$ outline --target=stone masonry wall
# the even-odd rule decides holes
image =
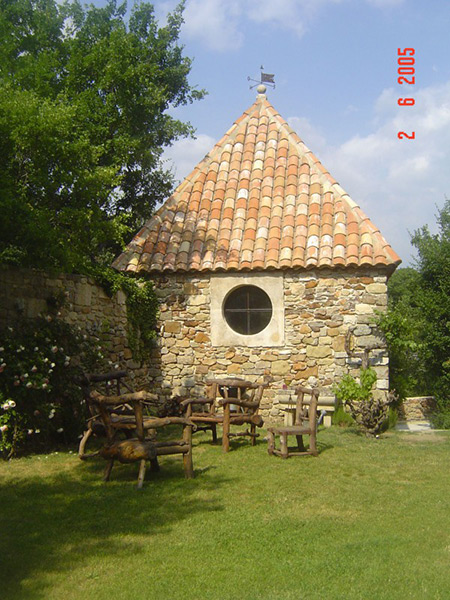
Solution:
[[[196,277],[175,274],[161,278],[156,285],[161,304],[161,336],[152,356],[152,365],[149,373],[157,387],[166,393],[205,395],[204,381],[209,377],[238,376],[254,381],[271,380],[271,384],[264,397],[262,414],[278,418],[281,414],[280,403],[287,397],[282,385],[306,383],[321,386],[321,396],[333,397],[331,386],[346,373],[358,375],[364,348],[371,347],[370,360],[378,375],[377,392],[383,394],[388,390],[388,360],[384,342],[377,334],[373,319],[375,309],[385,310],[387,302],[386,274],[371,271],[354,273],[326,271],[288,272],[279,274],[284,279],[285,325],[285,344],[281,347],[211,347],[210,298],[210,281],[208,276]],[[353,349],[350,356],[346,352],[345,338],[350,329]]]
[[[205,381],[208,377],[235,376],[257,381],[272,381],[265,393],[262,409],[263,416],[277,418],[281,417],[281,405],[288,397],[283,385],[306,383],[321,386],[321,397],[333,401],[332,385],[346,373],[358,376],[363,348],[370,347],[371,363],[378,375],[378,394],[388,391],[388,360],[385,346],[372,321],[375,309],[384,310],[386,306],[386,277],[383,273],[365,272],[351,273],[326,271],[290,272],[280,273],[284,285],[285,345],[280,347],[211,346],[210,279],[208,275],[198,277],[182,274],[174,274],[154,279],[160,303],[161,333],[147,363],[134,362],[127,340],[127,321],[125,295],[120,292],[111,300],[97,284],[85,277],[76,275],[50,276],[38,271],[21,271],[8,269],[0,271],[0,328],[18,317],[29,318],[47,310],[47,299],[63,292],[67,297],[67,303],[61,310],[61,318],[88,331],[94,328],[101,333],[102,342],[108,349],[109,363],[129,370],[135,388],[143,386],[169,397],[175,394],[199,396],[205,395]],[[346,351],[345,338],[350,329],[354,349],[349,357]]]
[[[79,327],[87,333],[94,331],[100,336],[102,345],[107,351],[106,362],[109,369],[118,365],[120,369],[128,369],[134,386],[149,384],[146,365],[135,361],[128,345],[126,298],[120,290],[112,299],[95,282],[84,276],[76,275],[49,275],[40,271],[10,269],[0,269],[0,328],[5,327],[18,318],[33,318],[48,311],[48,300],[64,293],[66,301],[60,312],[61,318],[70,324]]]

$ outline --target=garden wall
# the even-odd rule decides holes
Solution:
[[[48,311],[48,301],[65,293],[66,303],[61,309],[61,318],[87,332],[95,331],[107,349],[107,359],[114,365],[127,369],[136,388],[144,386],[166,396],[177,395],[205,395],[205,381],[208,377],[237,376],[256,381],[266,380],[271,382],[263,401],[263,416],[280,419],[283,407],[290,401],[283,384],[294,386],[302,383],[321,386],[321,399],[327,405],[334,406],[332,387],[346,372],[358,377],[363,348],[370,348],[371,364],[378,373],[377,392],[384,395],[388,389],[388,358],[384,340],[379,336],[373,321],[375,309],[384,310],[387,302],[385,273],[372,271],[355,273],[328,271],[289,272],[279,273],[283,298],[283,344],[276,346],[213,345],[211,339],[211,275],[196,277],[186,274],[175,274],[153,278],[160,303],[161,333],[147,363],[136,362],[127,341],[127,313],[124,293],[118,292],[112,299],[93,281],[84,276],[76,275],[51,276],[39,271],[7,269],[0,271],[0,328],[18,317],[31,318]],[[345,340],[350,330],[354,350],[349,353]]]
[[[117,365],[122,369],[127,369],[136,387],[148,382],[146,365],[136,361],[128,344],[126,297],[120,290],[112,299],[93,280],[81,275],[49,275],[40,271],[8,268],[0,270],[0,328],[4,328],[19,318],[34,318],[43,313],[47,314],[51,305],[59,298],[65,298],[63,306],[59,309],[61,318],[69,324],[80,327],[87,334],[93,333],[100,338],[102,347],[108,351],[105,359],[109,367],[113,368]]]

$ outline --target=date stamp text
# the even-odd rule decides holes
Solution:
[[[397,72],[398,76],[397,81],[399,85],[415,85],[415,50],[412,48],[398,48],[398,56],[397,61],[398,67]],[[415,106],[415,100],[411,97],[402,97],[398,99],[398,106]],[[400,139],[415,139],[415,132],[413,131],[408,133],[401,130],[396,136]]]

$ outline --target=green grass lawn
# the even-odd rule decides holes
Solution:
[[[26,599],[165,600],[204,599],[212,600],[413,599],[450,599],[450,432],[424,434],[388,433],[378,440],[367,439],[350,430],[332,429],[319,431],[319,457],[294,457],[287,460],[268,456],[262,439],[254,448],[242,440],[233,442],[233,451],[225,455],[204,433],[194,436],[195,480],[184,480],[180,457],[161,459],[162,472],[148,474],[143,490],[136,490],[137,464],[114,467],[110,483],[102,483],[103,460],[82,463],[73,452],[38,456],[0,463],[0,595],[2,599]]]

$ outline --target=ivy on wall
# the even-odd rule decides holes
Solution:
[[[141,360],[148,356],[156,338],[157,332],[158,302],[152,282],[139,278],[131,278],[108,267],[104,268],[97,268],[92,275],[108,294],[112,296],[120,290],[126,294],[126,300],[128,323],[128,342],[135,358]]]

